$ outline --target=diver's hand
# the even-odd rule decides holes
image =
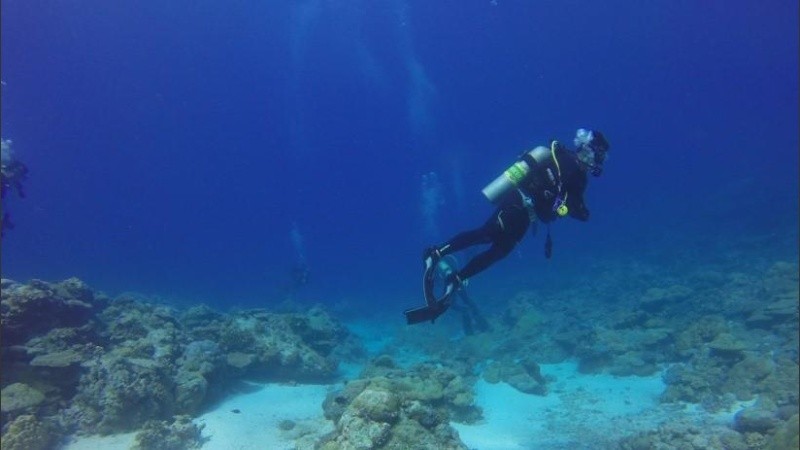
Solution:
[[[581,208],[575,208],[571,211],[570,212],[570,216],[578,220],[583,221],[588,221],[590,214],[589,210],[588,209],[584,207],[579,207]]]

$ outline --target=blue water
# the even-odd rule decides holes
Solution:
[[[561,221],[553,226],[554,258],[542,258],[543,233],[529,235],[514,254],[474,280],[478,291],[513,280],[544,284],[587,276],[588,266],[607,260],[700,257],[746,246],[766,259],[797,259],[798,191],[798,3],[794,1],[475,1],[200,1],[3,0],[2,9],[2,135],[30,169],[26,199],[9,198],[3,205],[17,225],[2,241],[2,277],[55,280],[75,276],[108,293],[136,291],[184,304],[205,302],[218,306],[269,306],[284,300],[291,266],[302,260],[311,270],[310,283],[294,294],[299,301],[354,304],[389,313],[419,303],[420,249],[483,222],[492,209],[479,191],[523,151],[554,138],[570,143],[578,126],[602,130],[613,146],[603,177],[591,179],[586,200],[593,216],[588,223]]]

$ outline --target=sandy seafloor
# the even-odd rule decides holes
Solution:
[[[480,342],[469,342],[456,314],[431,326],[406,327],[393,311],[357,315],[343,307],[347,319],[330,319],[337,326],[345,326],[359,344],[353,358],[342,358],[333,384],[255,383],[247,391],[231,395],[193,419],[202,429],[202,450],[253,449],[308,450],[334,430],[334,423],[324,418],[323,403],[329,393],[341,389],[344,383],[361,378],[362,365],[386,355],[393,366],[412,374],[417,364],[443,362],[452,355],[469,363],[459,376],[474,369],[474,404],[483,411],[477,424],[450,422],[467,448],[477,450],[611,450],[635,441],[638,448],[656,443],[677,448],[725,448],[724,435],[753,449],[762,444],[747,445],[745,439],[767,439],[774,436],[741,426],[741,411],[772,417],[777,427],[796,424],[797,374],[797,264],[774,259],[750,261],[745,251],[724,254],[730,264],[693,265],[668,276],[660,275],[661,265],[609,264],[588,267],[596,271],[599,284],[541,291],[523,290],[515,294],[494,294],[504,307],[485,303],[493,328]],[[559,330],[591,331],[597,340],[584,345],[591,353],[610,345],[617,354],[634,353],[633,365],[644,360],[647,344],[665,351],[645,371],[633,372],[623,364],[621,373],[655,373],[645,376],[617,376],[606,373],[585,373],[577,370],[583,361],[580,351],[548,351],[548,344],[557,349],[558,339],[586,340],[581,334],[573,335]],[[492,384],[485,380],[510,379],[491,375],[492,366],[514,366],[530,353],[534,354],[541,345],[537,363],[546,381],[547,395],[526,394],[504,382]],[[74,436],[61,447],[68,450],[101,449],[120,450],[133,448],[137,432],[105,436]],[[688,396],[672,392],[694,382],[707,383]],[[502,322],[506,314],[526,318],[525,327]],[[672,345],[683,347],[682,351],[660,345],[668,328]],[[589,305],[583,300],[604,288],[609,291]],[[594,306],[619,294],[621,298],[606,309]],[[620,290],[618,280],[631,278],[632,287]],[[739,362],[730,362],[729,350],[744,358]],[[432,372],[417,371],[415,382]],[[251,320],[246,316],[230,316],[237,320]],[[720,357],[712,357],[716,349],[722,352]],[[735,403],[734,398],[753,399]],[[654,289],[648,283],[657,279]],[[697,403],[677,401],[686,398]],[[294,425],[286,430],[285,421]]]
[[[579,373],[575,361],[556,364],[541,364],[542,374],[554,380],[546,397],[525,394],[504,383],[491,384],[481,379],[475,386],[477,404],[484,409],[484,421],[471,425],[452,423],[468,448],[479,450],[552,449],[587,449],[610,448],[623,437],[641,431],[652,430],[665,423],[689,422],[699,427],[730,427],[734,413],[753,402],[736,403],[729,410],[714,414],[702,410],[694,405],[678,404],[658,404],[658,398],[665,388],[661,373],[646,377],[622,377]],[[228,398],[209,411],[196,418],[195,422],[203,425],[204,450],[272,450],[311,449],[315,440],[333,429],[333,423],[323,417],[322,404],[327,392],[339,385],[289,385],[252,383],[253,391]],[[65,450],[128,449],[133,445],[135,432],[103,437],[93,436],[75,438],[65,446]],[[280,428],[280,422],[287,419],[296,423],[293,429],[285,431]]]

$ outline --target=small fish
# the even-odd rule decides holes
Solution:
[[[234,409],[230,411],[235,414],[239,414],[242,412],[238,409]]]

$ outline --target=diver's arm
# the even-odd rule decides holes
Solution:
[[[569,207],[569,215],[574,218],[581,221],[588,221],[590,213],[584,202],[582,198],[574,205]]]
[[[567,205],[569,209],[569,216],[581,221],[588,221],[590,213],[584,201],[584,194],[587,183],[585,176],[581,177],[576,177],[573,189],[570,188]]]

